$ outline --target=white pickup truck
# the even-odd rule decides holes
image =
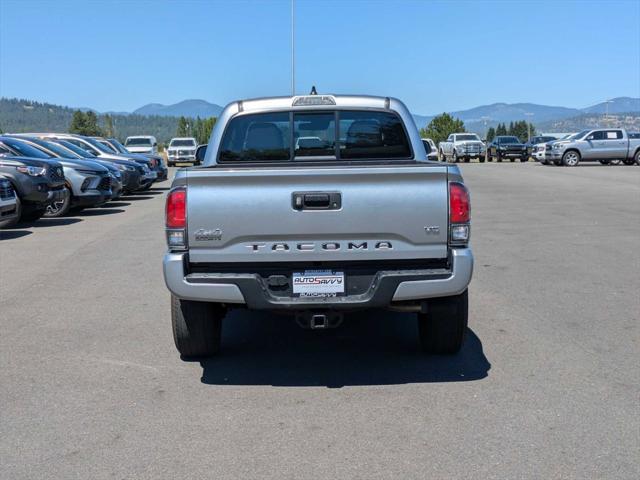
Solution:
[[[455,133],[450,135],[445,142],[440,142],[438,150],[442,161],[446,161],[449,159],[457,163],[461,160],[468,163],[473,158],[478,158],[480,162],[485,162],[485,145],[479,137],[473,133]]]
[[[228,309],[269,310],[293,315],[301,326],[312,329],[337,328],[346,312],[365,309],[386,309],[417,314],[419,338],[424,351],[432,353],[455,353],[461,348],[467,327],[467,287],[472,277],[473,257],[470,247],[470,198],[458,167],[429,161],[412,117],[405,105],[392,97],[314,95],[237,101],[228,105],[218,118],[207,147],[200,146],[196,155],[202,166],[178,170],[166,201],[166,230],[168,249],[163,262],[165,282],[172,295],[171,308],[175,345],[186,358],[217,354],[223,317]]]

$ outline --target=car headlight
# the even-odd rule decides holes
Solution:
[[[26,166],[17,166],[16,168],[19,172],[30,175],[35,177],[40,176],[44,176],[46,173],[46,168],[42,167]]]
[[[554,149],[560,149],[564,148],[564,145],[562,144],[555,144],[551,147]]]

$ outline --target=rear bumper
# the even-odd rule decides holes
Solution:
[[[181,299],[236,304],[245,304],[249,309],[266,310],[298,310],[321,309],[343,310],[373,308],[384,308],[395,302],[418,300],[456,295],[462,293],[467,287],[471,280],[473,269],[473,255],[469,248],[451,250],[450,268],[438,268],[415,270],[393,270],[377,272],[368,289],[361,294],[327,298],[306,298],[277,296],[270,292],[263,278],[257,274],[247,273],[186,273],[187,265],[187,253],[167,253],[164,258],[163,266],[165,282],[172,294]]]

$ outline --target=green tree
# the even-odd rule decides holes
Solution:
[[[210,117],[203,120],[201,124],[201,128],[200,130],[199,137],[196,137],[199,144],[204,144],[208,143],[208,141],[214,126],[215,126],[217,119],[216,117]]]
[[[109,137],[114,137],[115,135],[115,131],[113,123],[113,118],[110,114],[106,114],[104,117],[104,136]]]
[[[98,119],[96,114],[92,111],[85,112],[85,133],[82,135],[93,136],[98,136],[102,134],[101,130],[98,124]]]
[[[502,136],[507,135],[507,130],[505,124],[498,124],[496,130],[496,136]]]
[[[176,134],[177,137],[185,137],[189,135],[188,128],[189,130],[189,125],[187,119],[183,116],[181,116],[178,121],[177,129]]]
[[[508,135],[514,135],[514,123],[515,122],[511,121],[507,132]]]
[[[420,134],[424,133],[424,136],[432,139],[437,144],[442,141],[446,140],[451,133],[466,132],[463,120],[451,117],[448,113],[444,113],[433,118],[427,126]]]
[[[487,132],[486,134],[486,138],[487,142],[492,142],[496,135],[496,129],[495,131],[494,127],[490,127]]]
[[[73,112],[73,116],[69,125],[68,130],[71,133],[80,134],[84,134],[86,126],[86,118],[83,112],[79,110]]]

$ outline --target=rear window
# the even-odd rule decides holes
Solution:
[[[131,138],[127,138],[125,144],[128,146],[150,146],[152,141],[148,138],[133,137],[133,138],[129,137]]]
[[[193,140],[187,139],[184,139],[180,140],[173,140],[170,142],[170,146],[173,147],[192,147],[196,146],[195,141]]]
[[[223,135],[218,162],[248,161],[283,161],[313,159],[345,160],[370,159],[411,159],[411,151],[408,139],[401,120],[397,115],[389,112],[369,111],[344,111],[291,112],[280,112],[242,115],[231,120]]]

